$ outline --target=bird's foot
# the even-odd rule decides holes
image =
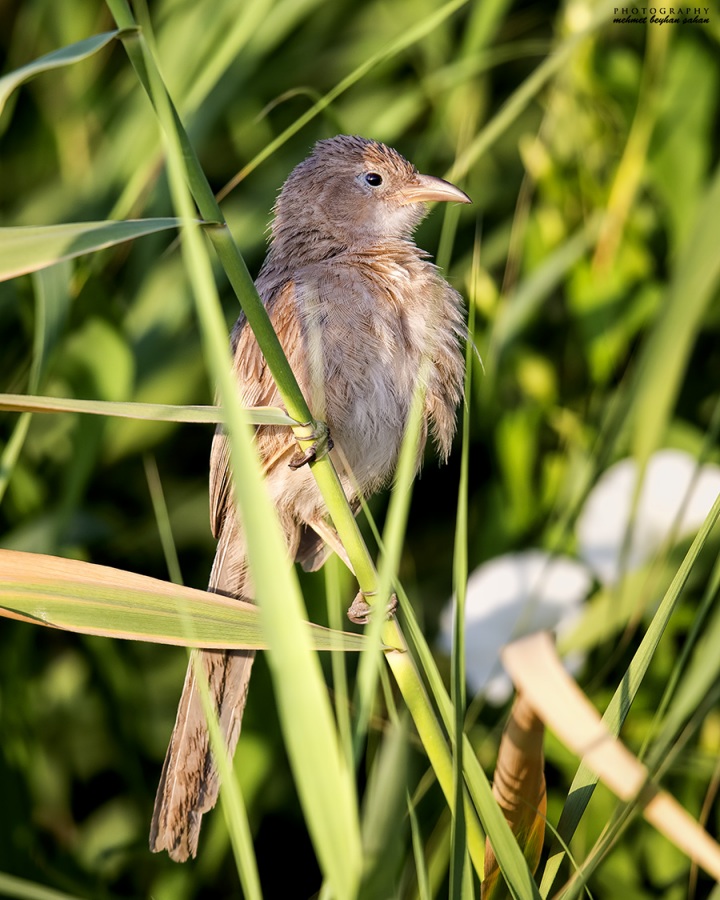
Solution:
[[[300,441],[312,441],[312,443],[304,452],[300,451],[293,456],[288,464],[290,468],[297,470],[305,465],[316,461],[323,458],[329,451],[333,449],[334,444],[327,425],[321,421],[316,421],[316,427],[310,434],[298,439]]]
[[[349,620],[354,623],[364,625],[369,623],[372,612],[373,605],[365,598],[375,596],[375,592],[369,593],[364,593],[360,591],[347,611],[347,615]],[[393,593],[386,608],[386,616],[388,619],[393,617],[398,606],[397,596]]]

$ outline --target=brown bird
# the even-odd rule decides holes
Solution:
[[[447,459],[455,429],[455,410],[462,396],[464,364],[459,341],[464,332],[461,298],[412,240],[412,233],[425,214],[427,201],[471,202],[465,193],[444,180],[422,174],[396,151],[380,143],[354,136],[340,136],[317,143],[310,156],[293,170],[283,186],[275,206],[269,251],[255,283],[313,415],[327,423],[335,446],[331,454],[352,507],[385,485],[394,473],[412,398],[420,376],[427,382],[420,454],[430,431],[442,459]],[[202,815],[216,804],[220,781],[211,750],[192,663],[188,670],[156,798],[150,838],[151,851],[165,850],[178,862],[196,854]],[[289,428],[258,426],[255,441],[286,538],[289,556],[308,570],[319,569],[333,548],[343,554],[309,467],[297,468],[296,443]],[[211,524],[218,544],[208,590],[247,600],[253,596],[244,536],[233,507],[227,438],[219,428],[213,442],[210,469]],[[223,735],[231,755],[238,741],[254,651],[194,651],[207,677]],[[231,333],[235,372],[245,405],[281,405],[280,397],[253,334],[242,314]]]

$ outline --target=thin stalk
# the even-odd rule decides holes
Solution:
[[[454,784],[453,765],[445,736],[433,711],[432,706],[409,653],[395,650],[386,653],[386,658],[411,715],[434,773],[450,807],[454,808]],[[465,791],[463,804],[466,827],[468,851],[476,872],[482,877],[484,862],[484,847],[485,837],[478,820],[477,814]],[[393,621],[387,628],[394,630],[396,637],[401,637],[399,626]]]
[[[455,603],[455,615],[451,664],[452,672],[451,695],[455,713],[454,728],[454,773],[455,814],[452,824],[450,880],[450,897],[462,897],[466,891],[472,891],[471,882],[467,877],[466,827],[462,801],[464,789],[463,760],[464,742],[462,738],[464,731],[466,704],[465,645],[465,607],[468,573],[468,553],[467,549],[469,457],[469,408],[472,379],[472,340],[467,340],[465,359],[465,402],[462,426],[461,469],[459,482],[453,572]],[[473,262],[473,282],[477,284],[477,267],[479,263],[479,249],[476,244]],[[473,334],[475,304],[471,301],[468,326],[468,334]]]
[[[146,454],[143,459],[145,473],[161,544],[170,580],[176,584],[184,584],[162,484],[155,456],[151,454]]]

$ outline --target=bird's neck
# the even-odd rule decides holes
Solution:
[[[411,239],[397,238],[384,238],[369,234],[329,234],[325,231],[316,229],[310,226],[300,226],[293,230],[275,230],[263,268],[278,272],[282,270],[295,271],[305,266],[335,259],[363,256],[388,257],[396,258],[409,256],[418,257],[424,256]]]
[[[292,231],[281,231],[275,233],[269,247],[266,263],[286,264],[294,269],[307,264],[332,258],[346,251],[348,247],[348,240],[344,239],[342,235],[332,235],[311,226],[299,226]]]

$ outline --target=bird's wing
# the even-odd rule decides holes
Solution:
[[[232,342],[234,354],[233,367],[244,406],[282,406],[282,401],[266,361],[243,313],[233,329]],[[268,312],[284,351],[302,388],[305,381],[303,345],[294,282],[286,282],[268,304]],[[230,466],[229,442],[222,428],[218,427],[214,436],[211,454],[209,491],[211,524],[214,536],[219,537],[231,501],[232,485]],[[256,426],[256,442],[264,473],[268,473],[284,457],[297,449],[291,429],[286,426]]]
[[[215,805],[219,788],[219,774],[210,746],[204,710],[197,687],[194,665],[190,664],[155,803],[150,841],[152,851],[166,849],[173,859],[181,861],[196,854],[202,815]],[[247,562],[246,542],[241,524],[232,512],[232,491],[228,440],[220,427],[216,432],[211,453],[210,490],[211,522],[218,544],[208,589],[229,596],[248,599],[254,594]],[[217,713],[221,732],[231,757],[239,736],[254,656],[254,650],[224,651],[194,651],[194,657],[207,678],[211,701]],[[280,398],[266,363],[245,318],[241,316],[233,330],[234,368],[242,401],[245,406],[278,405]],[[277,295],[269,310],[271,318],[293,367],[301,365],[300,330],[295,308],[295,290],[289,283]],[[266,475],[282,462],[282,456],[293,452],[296,444],[288,427],[260,426],[256,430],[256,442]],[[289,554],[294,557],[300,540],[300,529],[279,510]]]

